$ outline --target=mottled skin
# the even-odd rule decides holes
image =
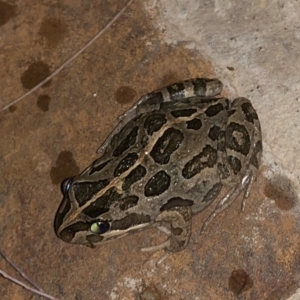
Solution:
[[[213,218],[232,203],[241,191],[245,191],[244,199],[248,196],[251,185],[257,175],[262,149],[260,123],[250,101],[244,98],[237,98],[232,103],[224,98],[214,98],[222,89],[221,81],[197,78],[181,82],[143,96],[136,105],[122,116],[120,123],[109,136],[100,149],[102,156],[80,174],[66,181],[63,187],[64,198],[55,218],[55,228],[57,236],[67,242],[94,246],[138,230],[153,226],[169,235],[169,239],[160,245],[143,250],[165,249],[169,252],[180,252],[188,243],[191,231],[192,215],[201,211],[210,205],[217,197],[223,185],[228,189],[228,193],[221,199],[214,212],[203,225],[203,230]]]

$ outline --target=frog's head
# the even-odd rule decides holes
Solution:
[[[56,235],[65,242],[86,245],[92,247],[110,240],[120,238],[128,234],[129,232],[139,230],[147,226],[151,223],[151,219],[149,215],[135,213],[131,208],[135,206],[139,200],[137,196],[123,194],[118,191],[114,182],[107,180],[88,181],[84,180],[79,176],[64,180],[62,187],[62,191],[64,196],[56,215],[54,224]]]

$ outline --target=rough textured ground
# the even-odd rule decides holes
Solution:
[[[286,299],[296,292],[300,281],[299,212],[299,123],[299,40],[299,1],[252,1],[251,5],[246,1],[175,1],[135,1],[113,27],[50,82],[33,94],[0,114],[0,226],[1,249],[30,277],[49,293],[59,299],[254,299]],[[61,199],[60,184],[63,179],[76,174],[97,157],[95,151],[116,124],[118,116],[127,109],[143,94],[176,81],[196,76],[219,77],[225,84],[224,94],[230,97],[245,96],[251,99],[259,114],[263,130],[264,150],[263,165],[244,212],[240,212],[240,199],[211,223],[203,236],[198,235],[201,225],[214,207],[194,217],[192,238],[186,250],[169,258],[158,268],[154,264],[161,253],[141,253],[138,249],[163,240],[164,236],[154,230],[145,231],[104,245],[95,249],[65,244],[56,237],[53,230],[53,220]],[[124,6],[125,1],[28,1],[0,1],[0,109],[27,91],[56,69],[94,36]],[[0,299],[42,299],[0,277]],[[17,276],[4,260],[0,258],[0,269]]]

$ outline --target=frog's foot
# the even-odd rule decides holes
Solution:
[[[230,206],[236,199],[240,193],[241,191],[245,189],[244,198],[243,196],[242,206],[241,210],[243,211],[245,207],[246,199],[249,195],[249,192],[251,188],[253,182],[255,178],[251,169],[252,168],[248,169],[246,173],[242,179],[241,183],[238,184],[230,189],[226,195],[220,200],[215,209],[212,213],[205,221],[200,231],[201,235],[204,232],[210,222],[219,214],[224,210]]]
[[[174,207],[168,210],[163,211],[157,218],[156,222],[160,224],[163,223],[170,223],[170,229],[161,225],[156,228],[170,236],[168,239],[162,243],[158,245],[141,249],[141,251],[146,252],[164,250],[167,252],[158,260],[157,264],[160,264],[164,260],[172,253],[178,252],[183,250],[187,245],[190,238],[191,232],[191,220],[192,216],[191,207],[187,206],[183,206],[179,207]]]

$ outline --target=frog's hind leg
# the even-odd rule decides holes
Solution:
[[[221,183],[229,189],[228,193],[221,199],[214,211],[204,223],[201,232],[203,232],[212,219],[221,212],[232,204],[242,190],[244,190],[244,195],[242,203],[242,212],[243,210],[252,185],[257,176],[262,152],[261,131],[259,119],[250,101],[245,98],[238,98],[233,101],[229,114],[226,126],[222,128],[218,138],[218,167]]]
[[[254,177],[251,170],[249,169],[246,173],[242,180],[242,182],[231,188],[224,197],[220,200],[215,209],[212,213],[205,221],[200,231],[201,235],[203,233],[211,221],[219,214],[224,210],[230,206],[236,199],[242,190],[245,189],[245,192],[242,203],[242,210],[244,209],[245,205],[246,198],[248,197],[249,191],[253,182]]]
[[[165,250],[165,254],[158,260],[157,264],[159,264],[164,260],[172,253],[178,252],[184,249],[187,245],[189,241],[191,233],[192,215],[191,206],[177,206],[161,212],[157,218],[155,223],[159,224],[156,228],[170,236],[167,240],[162,243],[158,245],[141,249],[141,251],[146,252],[162,250]],[[164,224],[165,223],[170,224],[170,228],[160,225]]]
[[[114,136],[118,134],[124,126],[126,124],[132,119],[136,117],[142,113],[152,111],[159,109],[160,104],[164,102],[174,101],[178,101],[194,96],[199,96],[204,98],[209,97],[213,97],[217,95],[222,91],[223,85],[218,79],[198,78],[193,78],[184,81],[178,82],[163,88],[157,90],[147,94],[141,97],[137,102],[137,103],[118,118],[119,123],[107,138],[97,151],[97,153],[102,153],[109,144],[114,137]]]

